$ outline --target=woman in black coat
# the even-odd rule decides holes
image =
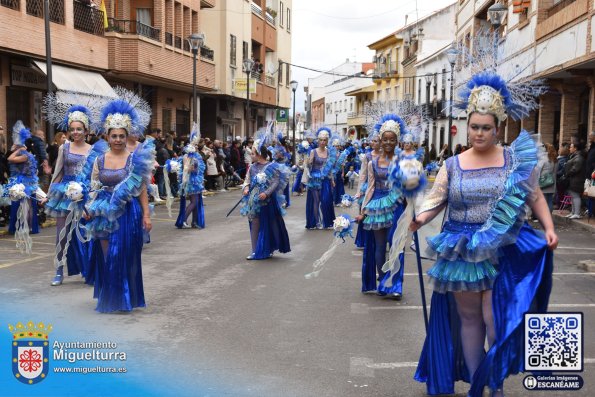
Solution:
[[[576,219],[581,218],[580,214],[581,204],[581,197],[584,187],[584,178],[585,160],[581,150],[580,144],[572,143],[569,148],[570,154],[569,158],[564,167],[564,177],[568,182],[567,192],[572,198],[572,211],[567,217],[571,219]]]

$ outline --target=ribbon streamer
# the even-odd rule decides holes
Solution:
[[[333,239],[333,241],[325,253],[319,259],[314,262],[313,267],[313,271],[303,276],[307,279],[311,279],[317,277],[323,269],[325,265],[328,261],[333,255],[338,246],[344,243],[338,239]]]
[[[79,201],[70,203],[67,210],[68,214],[65,220],[65,225],[61,230],[58,237],[58,243],[55,250],[54,265],[56,269],[66,264],[67,254],[72,236],[73,232],[75,232],[77,237],[81,242],[85,243],[91,240],[90,236],[82,236],[81,231],[82,225],[79,224],[83,214],[83,208],[80,199]],[[64,246],[60,243],[66,238]],[[61,257],[61,259],[57,258]]]
[[[16,229],[15,234],[16,248],[22,253],[26,252],[28,254],[32,254],[32,240],[29,234],[28,216],[29,212],[29,201],[27,200],[28,196],[20,200],[20,204],[17,213]]]
[[[166,207],[168,211],[169,218],[172,218],[172,205],[174,201],[174,198],[171,191],[169,175],[167,168],[168,167],[163,167],[163,174],[166,191]]]

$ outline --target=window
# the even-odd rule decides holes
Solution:
[[[137,8],[136,10],[136,14],[137,22],[147,26],[152,26],[152,22],[151,11],[153,11],[149,8]]]
[[[243,47],[242,52],[243,50],[242,59],[244,60],[248,58],[248,43],[245,41],[243,41]]]
[[[283,64],[284,64],[281,60],[280,62],[278,72],[278,84],[281,85],[283,84]]]
[[[286,86],[289,86],[290,82],[290,66],[287,62],[286,64]]]
[[[289,8],[287,8],[287,31],[290,31],[291,29],[291,12]]]
[[[284,19],[284,3],[282,2],[280,2],[279,15],[279,23],[280,27],[283,27]]]
[[[230,65],[236,65],[236,36],[232,35],[230,35]]]
[[[421,84],[421,79],[419,79],[418,82],[418,104],[421,104],[421,88],[422,82]]]

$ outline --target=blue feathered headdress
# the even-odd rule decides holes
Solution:
[[[140,135],[144,130],[144,126],[139,124],[139,118],[134,106],[122,99],[118,99],[111,101],[102,109],[100,118],[103,126],[104,132],[108,133],[110,129],[117,128],[123,128],[130,134],[136,135],[136,134]]]
[[[408,129],[405,122],[401,117],[397,115],[392,113],[388,113],[383,115],[378,122],[374,125],[374,131],[378,133],[381,137],[384,132],[391,131],[396,134],[398,139],[403,135],[409,133]]]
[[[344,140],[340,134],[336,133],[333,133],[329,141],[329,145],[332,146],[341,146],[344,144]]]
[[[63,129],[68,129],[71,122],[77,121],[82,123],[86,130],[90,130],[90,127],[93,122],[92,117],[90,110],[86,107],[81,105],[74,105],[69,108],[64,116],[62,123],[59,127]]]
[[[272,144],[272,137],[270,133],[270,129],[268,128],[261,127],[256,133],[254,139],[254,146],[259,154],[260,154],[263,146],[267,147]]]
[[[491,114],[497,117],[498,121],[504,121],[507,117],[507,113],[510,113],[512,117],[517,117],[516,106],[508,89],[507,84],[501,76],[493,72],[482,72],[473,76],[470,80],[458,93],[460,101],[456,106],[464,110],[469,114],[473,112],[477,112],[481,114]]]
[[[320,139],[322,134],[322,137],[326,137],[329,141],[332,134],[331,128],[324,126],[318,129],[316,133],[316,137]]]
[[[31,133],[29,129],[25,127],[25,126],[21,120],[18,120],[13,127],[13,134],[12,136],[14,145],[22,147],[25,146],[25,141],[31,137]]]
[[[280,145],[285,146],[286,140],[286,138],[282,131],[278,131],[277,134],[277,141]]]
[[[313,131],[309,130],[307,130],[303,132],[304,139],[316,139],[316,135]]]

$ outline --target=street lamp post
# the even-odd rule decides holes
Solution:
[[[199,50],[204,44],[205,35],[202,33],[193,33],[186,39],[189,43],[191,50],[193,54],[193,89],[192,93],[193,103],[193,111],[194,121],[198,126],[197,94],[196,92],[197,64],[197,58]]]
[[[338,132],[338,111],[335,112],[336,117],[335,130],[335,132]]]
[[[46,56],[46,66],[47,88],[47,94],[53,93],[52,72],[52,67],[51,44],[50,28],[49,11],[49,0],[44,0],[44,20],[45,34]],[[48,142],[53,142],[54,138],[54,126],[52,122],[46,123],[47,127],[46,140]]]
[[[246,100],[247,98],[246,105],[246,120],[245,118],[246,125],[246,129],[245,134],[247,139],[250,133],[249,128],[249,121],[250,117],[249,110],[250,110],[249,106],[249,96],[250,80],[250,76],[252,69],[254,65],[254,61],[250,58],[246,58],[243,62],[243,69],[247,76],[246,85]]]
[[[293,93],[293,111],[292,122],[293,134],[292,155],[293,163],[296,164],[296,126],[295,113],[296,91],[298,86],[298,82],[294,80],[293,79],[290,83],[291,89]]]
[[[451,47],[450,49],[446,51],[447,58],[449,63],[451,67],[450,86],[450,104],[449,115],[448,132],[447,130],[448,138],[448,150],[451,151],[452,145],[452,134],[451,130],[453,121],[452,113],[454,108],[453,98],[454,94],[454,67],[458,56],[458,52],[455,47]]]
[[[498,40],[498,30],[502,24],[502,22],[508,11],[508,8],[502,4],[496,3],[488,8],[487,13],[494,30],[494,70],[496,70],[497,64]]]

